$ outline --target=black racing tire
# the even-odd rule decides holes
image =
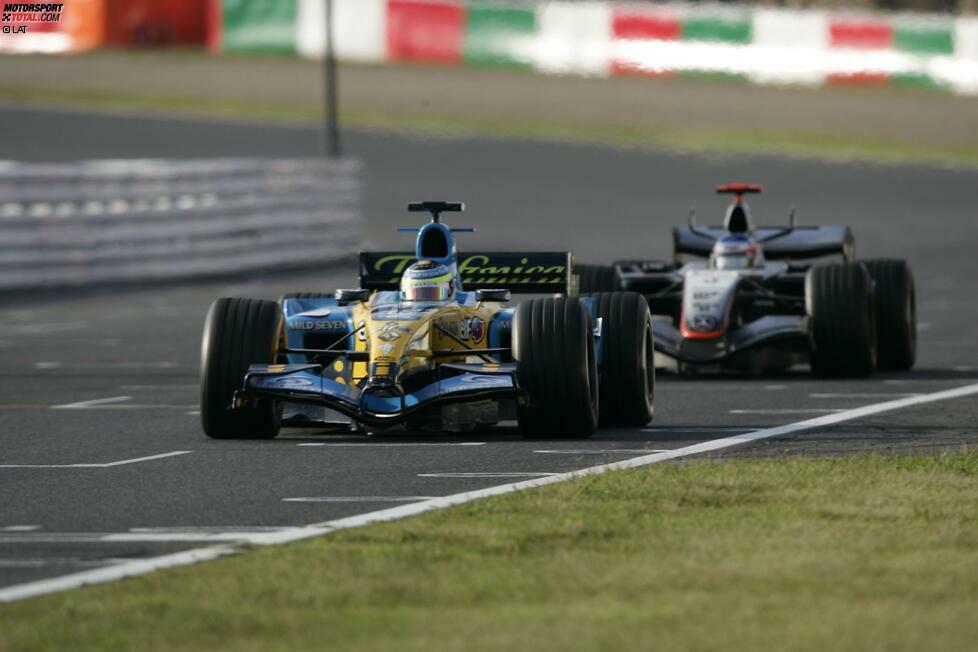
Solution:
[[[278,434],[281,424],[281,407],[273,401],[262,399],[255,406],[230,409],[234,393],[241,386],[250,364],[274,363],[283,330],[283,315],[280,305],[274,301],[236,298],[221,298],[213,303],[207,315],[202,341],[200,414],[204,433],[209,437],[217,439],[271,439]]]
[[[578,264],[575,267],[575,271],[579,276],[579,292],[582,294],[589,294],[599,292],[610,292],[618,290],[620,285],[616,268],[612,266],[604,265]]]
[[[647,301],[642,295],[634,292],[594,293],[594,316],[602,319],[601,345],[602,353],[599,373],[600,423],[604,425],[629,426],[635,427],[646,425],[653,418],[655,381],[654,348],[651,316]]]
[[[595,432],[598,419],[598,391],[596,353],[590,315],[584,303],[577,297],[529,299],[517,306],[513,327],[513,354],[517,362],[517,376],[520,387],[526,394],[527,403],[518,406],[518,420],[521,431],[525,437],[560,437],[587,438]]]
[[[814,265],[806,274],[805,285],[806,310],[809,317],[812,336],[810,358],[813,373],[819,377],[862,377],[870,375],[875,368],[877,355],[875,317],[872,280],[866,267],[860,263],[830,263]]]
[[[913,275],[906,261],[898,259],[870,259],[862,262],[867,268],[874,282],[874,294],[877,323],[878,355],[877,367],[882,370],[902,371],[912,368],[915,362],[917,341],[916,320],[915,289]]]
[[[332,299],[336,296],[332,293],[316,292],[298,292],[294,293],[288,293],[280,297],[279,304],[286,299],[314,299],[323,298]]]

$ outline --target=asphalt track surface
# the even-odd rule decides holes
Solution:
[[[197,412],[199,337],[206,308],[216,296],[276,297],[284,291],[325,290],[355,284],[353,267],[335,266],[299,274],[65,296],[21,297],[0,302],[0,588],[206,545],[215,532],[222,538],[330,520],[420,500],[637,457],[650,450],[669,450],[871,404],[978,383],[975,288],[978,272],[975,170],[821,162],[766,156],[713,158],[625,149],[478,139],[428,139],[371,133],[346,134],[346,151],[366,162],[367,241],[374,246],[408,245],[390,227],[411,222],[402,205],[411,199],[465,199],[470,209],[462,221],[481,228],[462,247],[571,248],[583,259],[668,255],[668,225],[683,220],[690,203],[700,203],[701,223],[721,214],[723,199],[709,195],[714,182],[763,181],[770,192],[752,202],[760,222],[780,222],[790,205],[798,206],[800,221],[853,225],[859,255],[908,257],[917,276],[920,347],[917,369],[863,380],[815,381],[802,368],[776,377],[682,378],[659,376],[655,420],[648,428],[603,430],[590,440],[524,441],[506,425],[477,436],[367,437],[292,430],[269,442],[210,441],[201,434]],[[299,156],[318,153],[316,129],[15,109],[0,109],[4,158],[36,161],[110,157]],[[838,454],[954,450],[977,443],[978,400],[974,395],[900,409],[719,451],[712,455]]]

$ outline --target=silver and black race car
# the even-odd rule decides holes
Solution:
[[[855,260],[853,232],[846,226],[796,226],[793,212],[786,227],[754,227],[745,195],[762,191],[761,185],[740,183],[717,186],[717,192],[734,195],[722,226],[700,227],[691,213],[687,227],[673,228],[674,261],[620,261],[611,266],[578,266],[582,292],[621,290],[637,291],[647,297],[652,313],[657,365],[682,370],[760,372],[786,369],[794,364],[808,362],[816,376],[866,376],[876,369],[905,370],[914,366],[916,350],[916,326],[914,280],[906,261],[898,259]]]

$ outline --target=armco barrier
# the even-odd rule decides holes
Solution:
[[[339,59],[371,62],[408,61],[489,66],[519,66],[547,73],[610,76],[724,75],[761,83],[791,84],[880,83],[934,86],[963,94],[978,94],[978,18],[918,14],[786,9],[736,4],[697,4],[614,1],[506,0],[332,0],[336,49]],[[302,56],[321,57],[324,49],[324,0],[289,0],[297,3],[295,48]],[[261,0],[223,0],[226,7]]]
[[[36,289],[174,280],[330,263],[350,255],[360,242],[360,192],[359,165],[356,161],[227,159],[207,159],[190,161],[150,160],[93,161],[69,164],[0,163],[0,292]]]

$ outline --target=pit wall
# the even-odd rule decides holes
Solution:
[[[978,94],[978,18],[935,15],[860,13],[813,10],[789,10],[742,6],[591,2],[554,2],[524,3],[478,0],[332,0],[336,54],[342,60],[366,62],[422,62],[445,65],[506,66],[548,73],[596,76],[730,76],[760,83],[791,84],[904,84],[932,86],[964,94]],[[220,30],[213,33],[210,46],[217,51],[272,50],[316,58],[324,54],[324,0],[294,0],[273,3],[260,0],[223,0]]]

